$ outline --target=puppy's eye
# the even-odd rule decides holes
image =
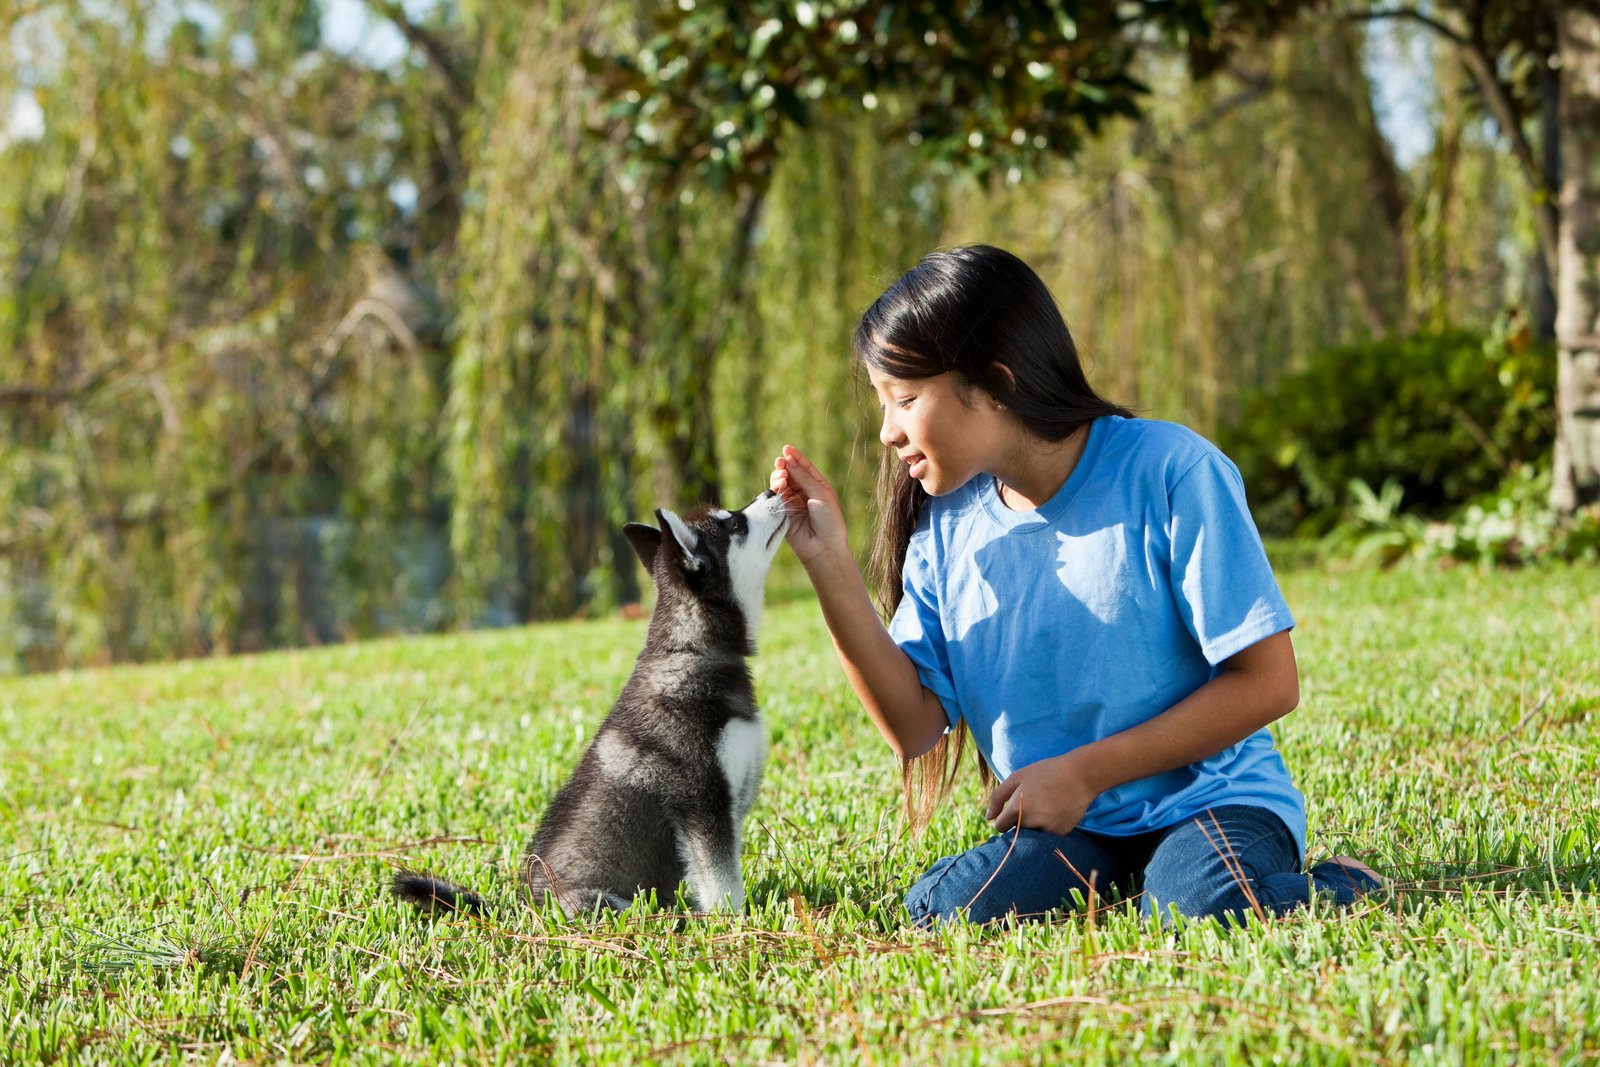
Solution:
[[[748,533],[748,521],[746,517],[743,513],[733,513],[726,521],[730,533],[734,535],[743,535]]]

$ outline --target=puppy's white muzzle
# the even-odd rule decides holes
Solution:
[[[752,643],[760,617],[765,578],[780,545],[789,518],[781,496],[768,489],[748,504],[742,511],[747,523],[746,535],[731,545],[729,564],[734,591],[751,632]]]
[[[749,538],[763,545],[771,554],[775,554],[778,542],[787,528],[788,513],[781,497],[769,488],[743,509],[750,531]]]

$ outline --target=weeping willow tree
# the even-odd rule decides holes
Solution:
[[[860,541],[868,530],[871,485],[877,470],[877,405],[853,361],[849,340],[861,313],[895,277],[937,244],[945,221],[946,183],[903,143],[884,135],[885,120],[870,113],[864,117],[836,119],[796,139],[778,170],[767,207],[767,239],[759,251],[759,297],[764,340],[744,363],[752,382],[739,391],[758,400],[761,449],[747,456],[731,434],[724,445],[740,485],[764,487],[773,457],[783,442],[802,448],[837,485],[847,506],[852,534]]]
[[[938,229],[930,212],[916,207],[916,160],[875,134],[870,120],[840,121],[800,138],[756,187],[695,185],[597,132],[606,129],[606,100],[585,73],[597,56],[627,51],[638,37],[638,12],[629,4],[572,11],[553,6],[499,11],[483,35],[504,49],[485,62],[508,73],[485,101],[470,152],[470,205],[458,251],[457,329],[448,413],[453,552],[459,568],[456,595],[465,612],[488,608],[512,619],[548,616],[639,595],[631,553],[615,531],[656,507],[746,499],[766,487],[771,458],[786,439],[815,446],[820,460],[845,470],[859,421],[848,346],[849,331],[884,267],[914,259]]]
[[[1433,325],[1488,322],[1518,294],[1516,265],[1501,254],[1506,233],[1517,227],[1515,208],[1496,175],[1501,156],[1481,132],[1456,120],[1447,96],[1441,139],[1409,172],[1397,164],[1374,114],[1360,28],[1337,20],[1314,23],[1293,35],[1239,52],[1224,73],[1207,83],[1180,90],[1170,61],[1149,73],[1158,90],[1146,117],[1038,178],[996,190],[965,183],[951,211],[946,240],[990,239],[1010,244],[1037,266],[1058,296],[1101,385],[1125,404],[1211,432],[1234,416],[1240,392],[1269,382],[1316,348]]]
[[[17,89],[39,109],[41,130],[5,147],[0,206],[0,407],[4,447],[0,478],[0,596],[10,635],[3,654],[26,667],[336,639],[379,616],[395,569],[374,529],[430,506],[433,422],[442,387],[436,316],[416,279],[396,264],[432,224],[414,226],[390,194],[397,179],[430,196],[434,184],[415,162],[439,156],[439,132],[413,78],[388,76],[320,50],[317,6],[296,0],[212,6],[207,24],[175,19],[171,4],[65,1],[36,5],[6,29],[26,47],[9,51],[3,98]],[[340,546],[321,546],[332,515],[346,515]],[[358,572],[335,567],[339,554],[362,561]]]
[[[574,11],[550,5],[484,11],[483,37],[492,44],[482,80],[505,75],[480,95],[478,127],[470,140],[468,209],[457,254],[456,342],[447,412],[447,462],[452,490],[451,548],[458,567],[453,597],[464,617],[515,620],[556,615],[639,596],[631,552],[617,533],[623,522],[659,506],[683,507],[721,494],[712,406],[715,362],[730,334],[720,326],[740,312],[716,256],[727,251],[736,224],[716,197],[659,188],[659,177],[597,134],[605,103],[586,79],[584,57],[598,50],[623,47],[633,31],[628,5],[597,5]],[[736,407],[738,428],[748,434],[755,412]]]
[[[320,8],[307,0],[208,6],[203,21],[180,20],[166,3],[90,4],[59,0],[7,15],[5,28],[37,44],[5,51],[0,90],[22,90],[44,115],[40,134],[2,146],[0,373],[0,598],[7,663],[22,668],[321,641],[386,630],[539,618],[638,597],[638,575],[616,529],[655,506],[754,493],[782,436],[761,431],[780,413],[836,400],[816,383],[846,381],[850,283],[883,245],[853,234],[866,202],[898,202],[864,190],[885,156],[863,130],[814,144],[753,200],[669,183],[602,135],[605,102],[588,82],[583,57],[627,44],[640,16],[631,6],[442,5],[422,26],[399,4],[373,2],[371,24],[396,26],[409,46],[400,61],[376,62],[326,46]],[[810,300],[805,351],[784,339],[803,324],[774,305]],[[902,260],[911,234],[897,220],[879,232]]]
[[[0,51],[0,100],[28,98],[43,120],[0,144],[0,670],[263,647],[390,631],[511,622],[603,609],[641,596],[639,573],[618,528],[655,508],[754,495],[782,442],[803,446],[842,487],[861,537],[876,457],[875,422],[847,350],[854,319],[888,282],[934,245],[979,239],[1014,247],[1047,275],[1110,393],[1155,413],[1211,428],[1242,387],[1267,379],[1309,347],[1437,319],[1483,317],[1504,229],[1519,226],[1472,122],[1409,174],[1396,168],[1376,130],[1356,38],[1322,28],[1276,45],[1236,49],[1229,73],[1194,87],[1171,55],[1150,53],[1143,74],[1155,89],[1142,121],[1108,125],[1072,162],[982,179],[904,136],[929,117],[894,95],[849,91],[764,146],[754,180],[716,184],[641,148],[595,68],[597,57],[639,54],[660,10],[641,4],[438,4],[419,22],[398,0],[368,0],[369,23],[400,42],[389,57],[329,47],[324,16],[312,0],[175,8],[162,0],[48,0],[0,15],[0,29],[35,45]]]
[[[601,374],[627,355],[619,295],[633,281],[615,268],[632,239],[627,213],[618,210],[612,161],[581,151],[585,116],[576,60],[583,37],[605,31],[605,10],[593,9],[582,19],[565,19],[542,5],[517,18],[513,12],[486,11],[481,14],[489,47],[469,149],[469,204],[457,256],[457,332],[448,404],[446,461],[452,490],[451,547],[457,568],[454,598],[462,613],[510,619],[530,615],[533,606],[571,605],[578,577],[557,563],[576,470],[561,442],[570,434],[595,435],[601,408],[613,408]],[[627,468],[626,454],[610,453],[609,466]],[[593,545],[586,545],[576,569],[593,560]]]

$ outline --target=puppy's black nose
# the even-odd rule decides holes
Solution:
[[[776,495],[775,491],[769,488],[761,494],[760,499],[764,500],[772,498]]]

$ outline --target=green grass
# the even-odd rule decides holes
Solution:
[[[1158,932],[1122,908],[1048,924],[911,933],[900,922],[898,895],[934,858],[984,836],[974,775],[922,840],[906,840],[898,819],[898,768],[843,686],[815,606],[780,577],[755,668],[772,734],[771,758],[743,860],[751,901],[745,916],[686,920],[665,912],[574,922],[514,909],[494,923],[428,922],[388,901],[380,889],[395,862],[427,867],[509,901],[515,859],[537,814],[605,712],[643,637],[642,622],[607,621],[25,679],[0,683],[0,1038],[1,1062],[740,1062],[889,1063],[1148,1060],[1190,1062],[1590,1062],[1600,1059],[1600,689],[1600,570],[1564,568],[1515,573],[1285,571],[1282,582],[1298,616],[1304,702],[1277,730],[1288,762],[1309,799],[1313,857],[1346,850],[1369,856],[1398,880],[1394,892],[1350,912],[1320,910],[1230,933],[1207,923]]]

